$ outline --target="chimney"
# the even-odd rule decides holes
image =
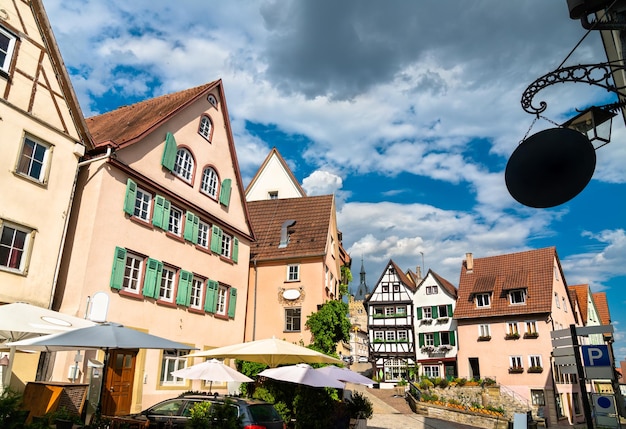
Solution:
[[[419,282],[420,281],[422,280],[421,266],[418,265],[416,268],[416,276]]]
[[[467,254],[466,252],[466,268],[467,272],[473,272],[473,254],[468,252]]]

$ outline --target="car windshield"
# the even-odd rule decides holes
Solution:
[[[183,404],[184,400],[172,400],[174,401],[169,401],[165,403],[157,405],[153,408],[149,409],[147,414],[168,416],[179,415],[179,412]]]
[[[272,405],[268,404],[254,404],[249,406],[249,410],[251,415],[254,422],[270,422],[281,421],[281,417]]]

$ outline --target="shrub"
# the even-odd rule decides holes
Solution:
[[[434,386],[434,385],[429,379],[425,378],[421,380],[419,384],[419,388],[422,390],[428,390]]]
[[[457,385],[462,387],[463,386],[467,383],[467,379],[465,378],[457,378],[456,381]]]
[[[435,381],[435,383],[438,387],[443,388],[444,388],[448,387],[449,383],[447,379],[445,378],[437,378]]]
[[[25,419],[24,412],[21,408],[22,404],[22,395],[8,388],[0,394],[0,429],[12,429],[22,427]]]
[[[359,392],[354,392],[351,399],[347,400],[347,407],[351,418],[361,418],[370,419],[373,414],[373,405],[371,401],[364,394]]]
[[[227,401],[222,404],[218,403],[212,403],[205,401],[196,403],[190,410],[190,418],[187,424],[188,429],[239,429],[241,425],[241,417],[238,416],[237,408],[232,406],[232,402]]]

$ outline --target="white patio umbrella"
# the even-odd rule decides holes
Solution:
[[[228,382],[232,381],[237,382],[253,382],[254,380],[226,365],[216,359],[210,359],[210,360],[171,372],[171,374],[179,378],[195,380],[204,380],[210,382],[209,390],[211,390],[213,382]]]
[[[21,302],[0,305],[0,347],[6,347],[9,351],[9,362],[3,371],[0,391],[9,384],[15,356],[16,348],[8,345],[7,343],[29,338],[38,337],[45,334],[57,333],[94,325],[92,321],[65,314],[45,308]]]
[[[193,353],[188,355],[188,357],[211,357],[221,359],[228,358],[232,358],[265,364],[271,367],[276,367],[279,365],[305,363],[329,363],[342,364],[341,360],[302,346],[274,338],[270,338],[231,345]]]
[[[152,349],[175,350],[191,350],[196,349],[191,346],[129,328],[117,323],[107,322],[101,324],[59,333],[7,343],[7,345],[15,348],[26,350],[55,351],[86,350],[104,350],[106,355],[102,379],[106,380],[107,363],[110,349]],[[101,395],[106,383],[102,383]],[[99,401],[98,408],[101,406]]]
[[[327,387],[340,389],[344,389],[344,383],[328,375],[313,369],[309,364],[300,364],[266,369],[257,375],[262,376],[276,380],[305,385],[313,387]]]
[[[316,369],[316,371],[323,373],[340,381],[343,382],[358,384],[363,385],[370,387],[373,387],[375,381],[347,368],[341,368],[333,365],[329,365],[321,368]]]

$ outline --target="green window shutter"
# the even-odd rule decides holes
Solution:
[[[193,238],[192,241],[194,244],[198,244],[199,228],[200,217],[194,215],[193,224],[192,234]]]
[[[231,287],[230,290],[230,297],[228,305],[228,317],[230,318],[234,318],[235,316],[236,309],[237,295],[237,289]]]
[[[144,280],[144,284],[142,292],[145,297],[155,298],[157,294],[157,288],[158,280],[160,276],[158,271],[162,271],[162,264],[157,260],[148,257],[146,272]]]
[[[162,224],[162,229],[166,231],[169,229],[169,222],[171,207],[171,202],[165,199],[163,207]]]
[[[174,170],[176,158],[177,151],[177,147],[175,139],[173,135],[169,131],[166,135],[165,144],[162,160],[162,165],[169,170],[172,171]]]
[[[187,211],[185,216],[184,235],[184,239],[191,242],[195,242],[194,236],[194,232],[193,227],[195,215],[189,211]],[[196,238],[197,236],[197,232],[195,236]]]
[[[449,331],[449,338],[450,344],[451,346],[455,346],[455,332],[453,331]]]
[[[231,190],[231,179],[224,179],[224,180],[221,185],[219,200],[220,204],[227,206],[229,205]]]
[[[212,228],[211,245],[211,251],[216,253],[221,254],[222,236],[222,230],[218,227],[214,225]]]
[[[452,304],[448,304],[447,307],[448,317],[452,317],[453,315],[453,311]]]
[[[216,313],[217,296],[218,290],[218,282],[213,280],[207,280],[207,289],[204,308],[206,312],[212,313]]]
[[[434,346],[439,346],[440,344],[440,334],[439,332],[435,332],[434,335]]]
[[[419,347],[423,347],[425,344],[425,342],[424,333],[419,333]]]
[[[176,299],[176,304],[185,306],[189,306],[190,300],[191,284],[193,276],[190,272],[184,270],[180,270],[178,288]]]
[[[236,264],[238,261],[238,246],[239,242],[237,238],[235,237],[234,236],[233,241],[232,255],[232,259]]]
[[[423,318],[422,313],[422,309],[421,307],[417,307],[417,319],[420,320]]]
[[[438,317],[438,307],[436,306],[432,306],[432,319],[437,319]]]
[[[163,229],[163,222],[164,216],[163,218],[164,207],[166,202],[165,198],[157,194],[154,200],[154,207],[152,219],[152,224],[157,227]]]
[[[112,272],[110,280],[110,287],[116,289],[120,290],[122,288],[125,270],[126,258],[126,250],[120,247],[116,247],[115,250]]]
[[[125,213],[130,215],[134,215],[135,205],[136,198],[137,186],[135,182],[129,178],[127,179],[127,183],[123,209]]]

